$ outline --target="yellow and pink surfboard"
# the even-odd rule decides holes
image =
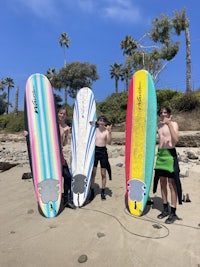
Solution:
[[[129,89],[126,119],[126,136],[125,155],[126,177],[126,197],[128,206],[130,213],[136,216],[141,216],[145,208],[148,198],[152,179],[154,163],[156,141],[157,119],[157,104],[156,93],[153,80],[150,74],[145,70],[138,70],[133,76],[131,80]]]
[[[28,132],[27,139],[27,144],[31,169],[33,178],[35,191],[38,203],[45,217],[51,218],[57,215],[60,207],[62,191],[61,148],[60,150],[60,137],[57,122],[57,118],[52,87],[49,81],[44,75],[38,73],[30,76],[27,81],[25,95],[25,128]]]

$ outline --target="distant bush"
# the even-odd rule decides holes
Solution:
[[[195,121],[195,113],[199,114],[200,106],[200,90],[194,92],[188,93],[183,93],[175,91],[169,89],[167,90],[156,90],[157,97],[158,107],[165,105],[172,108],[172,112],[177,114],[177,116],[183,114],[187,115],[188,123],[192,121],[193,117]],[[123,123],[125,122],[126,118],[126,113],[128,93],[126,92],[121,92],[119,93],[114,93],[105,99],[105,101],[96,104],[97,108],[97,116],[105,115],[108,119],[113,125],[122,125],[119,127],[125,128]],[[20,111],[16,116],[12,113],[5,115],[0,115],[0,130],[11,132],[19,132],[24,130],[24,112]],[[67,105],[68,114],[67,123],[70,127],[73,115],[73,106]],[[190,119],[188,113],[193,114],[191,118]],[[189,127],[192,129],[192,126]]]
[[[9,121],[8,115],[0,115],[0,130],[4,130],[6,127]]]
[[[23,131],[24,129],[24,112],[20,111],[16,116],[14,113],[11,113],[7,115],[1,115],[0,118],[0,130],[4,130],[4,131],[12,133],[17,132]]]
[[[127,92],[122,92],[118,93],[114,93],[108,97],[107,97],[105,101],[98,103],[97,104],[97,116],[104,115],[108,118],[108,120],[112,122],[113,124],[117,123],[124,122],[126,117],[127,99]]]
[[[167,90],[158,90],[156,91],[157,99],[157,104],[158,108],[162,106],[167,106],[174,110],[175,108],[174,100],[175,102],[176,100],[176,99],[181,97],[183,94],[183,93],[169,89],[165,89]]]
[[[181,111],[185,112],[194,110],[195,108],[200,107],[200,96],[195,92],[189,92],[191,93],[186,93],[181,96],[180,97],[176,99],[175,104],[174,102],[177,111]]]

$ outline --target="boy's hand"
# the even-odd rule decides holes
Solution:
[[[104,127],[106,128],[106,129],[110,134],[112,130],[112,125],[108,125]]]
[[[70,131],[71,127],[67,126],[63,129],[65,134],[66,136]]]

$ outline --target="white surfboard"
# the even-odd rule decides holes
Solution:
[[[81,207],[85,202],[89,192],[92,172],[94,160],[95,146],[96,126],[95,128],[96,116],[96,105],[93,93],[91,89],[87,87],[83,87],[85,88],[80,89],[76,97],[74,108],[72,126],[71,151],[72,151],[71,160],[72,187],[73,200],[75,207]]]

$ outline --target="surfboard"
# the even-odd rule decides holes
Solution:
[[[157,104],[156,93],[153,80],[150,74],[145,70],[138,70],[133,76],[131,80],[128,94],[128,98],[126,118],[126,130],[125,135],[126,139],[125,150],[126,195],[127,202],[130,213],[136,216],[141,216],[144,211],[148,198],[152,179],[155,153],[157,124]]]
[[[25,128],[28,132],[27,140],[27,144],[31,169],[33,178],[35,191],[38,203],[45,217],[49,218],[54,217],[58,214],[61,200],[62,190],[62,174],[60,140],[60,136],[57,122],[57,118],[52,87],[48,79],[42,74],[37,73],[30,76],[26,82],[25,97]]]
[[[91,180],[93,166],[94,160],[95,147],[96,125],[95,127],[96,117],[96,105],[93,92],[90,88],[84,87],[79,90],[77,94],[74,106],[72,125],[71,150],[71,164],[72,186],[72,192],[74,205],[77,207],[83,206],[87,198],[89,192]]]

